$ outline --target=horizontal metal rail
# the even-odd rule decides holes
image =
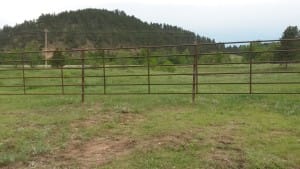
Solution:
[[[82,101],[86,95],[192,95],[193,102],[197,94],[217,94],[221,95],[234,94],[300,94],[300,81],[296,81],[300,78],[299,58],[277,58],[277,60],[264,59],[262,53],[273,53],[279,56],[284,55],[292,55],[300,51],[300,46],[285,49],[279,48],[271,50],[266,50],[256,51],[251,44],[258,43],[275,43],[300,41],[300,39],[283,39],[279,40],[266,40],[208,43],[201,43],[174,45],[158,45],[129,47],[74,49],[59,50],[67,54],[64,59],[47,59],[43,58],[45,53],[55,52],[57,50],[35,51],[7,52],[0,52],[0,95],[81,95]],[[214,58],[214,56],[223,57],[232,54],[236,54],[245,59],[240,61],[206,61],[202,59],[204,55],[209,58]],[[226,51],[225,47],[220,49],[218,45],[230,45],[233,44],[250,44],[245,49],[238,51]],[[68,65],[44,66],[39,64],[47,61],[62,62],[70,63]],[[272,92],[255,89],[255,85],[257,87],[264,86],[268,87],[272,86]],[[173,48],[178,48],[188,50],[186,54],[182,52],[174,53]],[[130,55],[123,56],[117,51],[131,50]],[[87,52],[95,52],[100,51],[99,55],[91,57],[87,55]],[[186,62],[171,62],[172,59],[180,58]],[[285,80],[284,77],[290,75],[294,80]],[[38,89],[50,88],[47,92],[42,92]],[[217,88],[218,92],[210,87],[214,87],[226,86],[223,88]],[[226,77],[227,81],[219,81],[220,77]],[[204,47],[215,46],[217,49],[207,48]],[[164,49],[161,53],[157,52],[159,48]],[[225,88],[229,86],[235,86],[229,90]],[[145,49],[143,53],[136,52],[142,49]],[[270,67],[263,68],[264,64]],[[89,92],[90,89],[96,92]],[[152,59],[157,59],[154,63]],[[135,61],[132,65],[130,61]],[[293,67],[288,69],[287,66]],[[170,62],[163,62],[166,60]]]
[[[0,95],[58,95],[81,95],[81,93],[67,93],[63,94],[59,93],[25,93],[27,94],[19,93],[0,93]],[[269,92],[255,92],[251,94],[258,95],[299,95],[300,93],[300,92],[273,92],[275,93]],[[196,94],[202,94],[225,95],[235,95],[233,94],[242,95],[247,95],[250,93],[246,92],[205,92],[199,92]],[[101,93],[85,93],[85,95],[148,95],[150,94],[148,93],[142,92],[140,93],[109,93],[105,94]],[[190,92],[181,92],[183,93],[178,92],[178,93],[165,92],[157,93],[153,92],[149,95],[191,95],[194,93]]]
[[[201,82],[197,84],[200,85],[249,85],[249,83],[247,82],[235,82],[227,83],[219,82],[221,83],[215,82]],[[300,84],[300,82],[254,82],[251,84],[256,85],[271,85],[290,84]],[[160,83],[153,83],[150,85],[157,86],[177,86],[192,85],[192,83],[166,83],[168,84]],[[107,87],[112,86],[146,86],[149,84],[144,83],[138,84],[130,83],[126,83],[128,84],[106,84]],[[56,84],[58,85],[53,84],[50,84],[46,85],[26,85],[27,88],[36,87],[58,87],[63,85],[60,84]],[[23,87],[23,85],[0,85],[0,89],[1,87],[6,88]],[[68,87],[79,87],[82,85],[80,84],[64,84],[63,86]],[[85,84],[86,87],[93,87],[100,86],[98,87],[105,86],[102,84]]]
[[[196,44],[188,44],[168,45],[154,45],[142,46],[128,47],[124,47],[104,48],[92,48],[78,49],[74,49],[60,50],[58,51],[65,52],[72,52],[91,51],[99,51],[108,50],[106,51],[115,50],[121,50],[142,49],[146,49],[165,48],[186,47],[192,47],[196,45],[198,46],[213,45],[213,46],[216,45],[241,44],[260,43],[280,42],[296,41],[300,41],[300,38],[296,38],[294,39],[286,39],[268,40],[264,40],[244,41],[240,41],[228,42],[208,43],[203,43],[199,42]],[[41,53],[54,52],[57,50],[46,50],[42,51],[32,51],[12,52],[8,51],[4,52],[0,52],[0,56],[2,54],[22,54],[20,53],[26,54]]]

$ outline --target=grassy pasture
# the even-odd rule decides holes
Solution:
[[[80,105],[80,96],[0,96],[0,167],[7,168],[147,168],[284,168],[297,169],[300,165],[300,95],[250,95],[197,95],[196,104],[191,104],[191,95],[143,95],[87,96],[85,105]],[[28,78],[25,82],[30,87],[26,88],[27,93],[59,93],[63,90],[59,87],[34,87],[34,85],[46,84],[61,85],[61,78],[44,79]],[[299,82],[299,73],[289,74],[282,73],[278,74],[253,74],[253,82]],[[199,92],[248,92],[250,85],[199,85]],[[249,81],[249,75],[208,75],[199,77],[199,82],[232,82],[243,83]],[[216,72],[249,72],[249,65],[236,65],[218,66],[199,66],[199,73]],[[293,85],[253,85],[253,92],[300,92],[299,84]],[[278,71],[300,71],[300,66],[292,63],[287,70],[275,64],[261,64],[253,66],[253,72]],[[153,76],[150,83],[192,83],[192,76],[165,76],[161,77]],[[165,85],[159,86],[155,85],[150,87],[152,92],[192,92],[192,85],[174,86]],[[106,79],[107,84],[147,83],[147,77],[138,77],[110,77]],[[147,92],[147,86],[111,86],[107,87],[107,93]],[[147,69],[136,68],[124,69],[111,69],[106,70],[107,75],[132,74],[147,74]],[[28,70],[24,72],[27,77],[44,76],[60,76],[60,70]],[[0,71],[0,77],[21,77],[23,71]],[[23,79],[13,79],[1,80],[0,85],[23,85]],[[23,93],[23,87],[7,88],[1,86],[0,93]],[[103,93],[103,86],[87,86],[85,90],[89,93]],[[65,93],[80,93],[81,86],[64,87]],[[103,78],[92,78],[86,78],[86,84],[103,84]],[[81,84],[81,78],[64,78],[64,84]],[[81,70],[64,70],[64,76],[80,76]],[[103,75],[102,69],[84,71],[87,76]],[[192,73],[191,68],[176,68],[175,73]],[[153,68],[151,74],[168,73],[158,68]]]

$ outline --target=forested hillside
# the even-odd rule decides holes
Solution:
[[[38,19],[30,21],[26,21],[13,27],[5,26],[0,31],[0,50],[13,52],[16,51],[39,51],[43,49],[45,45],[45,34],[44,29],[48,30],[47,36],[48,48],[49,49],[95,48],[120,47],[150,45],[163,45],[193,43],[197,39],[198,42],[211,43],[215,41],[211,39],[199,36],[192,32],[176,26],[172,26],[167,24],[151,23],[144,22],[133,16],[128,16],[125,12],[117,10],[111,11],[100,9],[83,9],[85,10],[69,11],[56,14],[43,14]],[[264,51],[273,51],[280,50],[295,49],[299,47],[299,41],[282,41],[280,42],[264,43],[256,42],[251,44],[227,45],[223,44],[207,45],[200,46],[198,50],[202,53],[199,59],[200,63],[249,62],[250,55],[244,52],[252,51],[257,52],[250,54],[254,61],[285,61],[298,60],[300,57],[299,51],[287,52],[261,52]],[[151,64],[167,64],[171,63],[178,64],[182,64],[191,63],[194,49],[182,47],[178,48],[156,49],[152,54],[160,55],[164,54],[173,55],[179,54],[186,55],[185,57],[174,57],[155,59],[151,59]],[[289,26],[283,33],[281,39],[288,39],[299,38],[300,34],[297,26]],[[144,50],[130,51],[123,50],[117,53],[111,52],[105,53],[111,57],[120,56],[131,56],[133,55],[146,56]],[[2,52],[0,55],[0,64],[11,64],[10,60],[20,60],[20,55],[8,55]],[[33,57],[32,53],[31,56],[36,59],[30,63],[32,66],[36,65],[43,64],[44,55],[40,55]],[[94,52],[89,52],[86,57],[98,57],[104,55],[104,53]],[[62,63],[55,63],[49,62],[54,66],[62,66],[65,64],[77,64],[72,62],[66,62],[62,61]],[[54,56],[58,58],[63,61],[66,54],[62,53]],[[131,60],[129,64],[143,64],[143,62],[136,60]],[[214,55],[204,55],[210,52],[217,53]],[[222,52],[231,52],[231,54],[222,54]],[[115,61],[110,64],[121,64]],[[89,63],[93,65],[98,63]]]
[[[82,10],[64,12],[57,14],[43,14],[37,20],[26,21],[13,27],[5,26],[0,31],[0,48],[3,49],[31,48],[40,49],[44,47],[44,29],[48,29],[48,40],[50,47],[59,48],[77,48],[85,46],[86,47],[111,47],[124,46],[147,45],[172,44],[185,43],[191,43],[195,40],[196,36],[193,32],[185,30],[176,26],[172,26],[167,24],[150,23],[144,22],[133,16],[128,16],[125,12],[117,10],[113,11],[110,11],[102,9],[86,9]],[[209,38],[197,36],[198,41],[205,42],[213,42]]]

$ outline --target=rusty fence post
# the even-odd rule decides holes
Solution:
[[[103,50],[102,62],[103,76],[103,93],[106,94],[106,71],[105,56],[105,50]]]
[[[85,53],[82,49],[81,54],[81,100],[83,104],[85,100],[85,59],[84,57]]]
[[[25,71],[25,66],[24,53],[21,53],[22,67],[22,73],[23,87],[23,93],[25,96],[26,92],[26,86]]]
[[[147,82],[148,86],[148,94],[152,93],[151,92],[151,88],[150,77],[150,52],[148,47],[147,50],[147,57],[146,55],[147,59],[147,78],[148,84]]]
[[[252,54],[253,50],[252,42],[250,42],[250,49],[249,64],[249,94],[252,94],[252,74],[253,72],[252,73],[253,58],[253,52]]]
[[[198,77],[197,68],[197,63],[198,65],[197,61],[197,57],[196,50],[194,50],[194,54],[193,65],[193,76],[192,91],[192,102],[195,103],[195,99],[197,91],[197,75]],[[197,46],[195,43],[194,47],[197,48]]]
[[[64,94],[64,73],[63,66],[64,65],[60,66],[61,80],[61,90],[63,96]]]
[[[195,55],[196,59],[195,57],[196,61],[196,94],[198,94],[198,86],[199,88],[198,83],[199,85],[198,76],[198,61],[199,57],[198,44],[197,39],[195,42]]]

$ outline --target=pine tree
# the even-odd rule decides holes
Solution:
[[[299,47],[299,42],[297,41],[292,40],[292,41],[286,39],[294,39],[298,37],[299,37],[299,31],[297,26],[288,26],[283,33],[282,37],[281,38],[280,49],[283,50],[288,50],[297,49],[295,48]],[[286,70],[288,66],[288,62],[293,60],[297,57],[297,53],[296,52],[288,51],[284,51],[286,52],[281,52],[279,55],[280,61],[284,61],[286,62],[285,66]]]
[[[53,56],[50,61],[51,66],[53,67],[60,68],[58,67],[63,67],[65,64],[65,58],[63,54],[60,50],[56,49],[53,54]]]

